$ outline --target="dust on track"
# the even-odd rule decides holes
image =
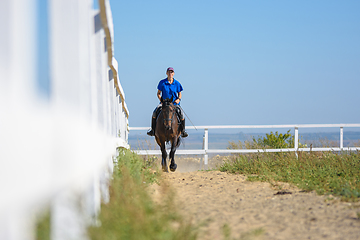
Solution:
[[[181,213],[196,225],[200,225],[200,232],[198,239],[205,240],[210,239],[360,239],[360,203],[347,203],[331,196],[319,196],[314,192],[306,193],[288,184],[280,183],[275,187],[269,183],[246,181],[246,176],[230,174],[218,171],[197,171],[198,164],[192,164],[196,167],[185,167],[186,164],[191,165],[188,161],[181,159],[177,161],[180,171],[173,173],[163,173],[163,183],[169,185],[174,191],[176,195],[176,203]],[[153,196],[159,195],[159,186],[153,185]],[[228,233],[228,237],[224,238],[224,231]]]

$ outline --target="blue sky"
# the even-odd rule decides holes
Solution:
[[[304,1],[292,1],[278,0],[270,1],[210,0],[154,1],[136,0],[126,1],[110,0],[115,30],[115,56],[119,64],[119,75],[126,97],[126,102],[130,112],[129,126],[150,126],[150,118],[153,110],[158,103],[156,95],[158,81],[166,77],[166,68],[172,66],[175,70],[175,78],[184,86],[182,107],[195,125],[252,124],[295,124],[318,123],[360,123],[359,103],[360,75],[360,1],[336,1],[332,0]]]

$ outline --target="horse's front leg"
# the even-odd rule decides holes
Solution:
[[[161,144],[162,159],[161,166],[162,164],[162,169],[164,172],[168,172],[168,170],[166,162],[167,154],[165,144],[164,142],[163,144]]]
[[[175,158],[174,160],[176,148],[177,142],[175,139],[172,143],[171,147],[170,156],[171,161],[170,166],[170,171],[174,172],[176,170],[177,166],[176,162],[175,164]]]

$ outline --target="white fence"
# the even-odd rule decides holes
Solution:
[[[50,0],[46,1],[12,0],[1,0],[0,5],[0,176],[0,239],[21,240],[35,238],[34,227],[37,218],[44,209],[51,209],[51,239],[86,239],[86,226],[96,223],[101,201],[109,201],[108,184],[117,147],[127,147],[128,127],[128,112],[125,102],[125,97],[118,78],[117,63],[113,55],[113,30],[111,13],[108,0],[99,0],[100,11],[93,8],[93,0]],[[47,52],[48,66],[44,65],[42,70],[49,70],[47,94],[41,94],[37,70],[38,56],[37,46],[41,39],[47,39],[49,48]],[[46,18],[39,21],[47,21],[48,30],[37,34],[38,4],[45,4]]]
[[[298,125],[233,125],[211,126],[188,126],[187,129],[204,129],[203,145],[203,149],[198,149],[184,150],[180,149],[176,151],[176,154],[193,155],[203,155],[205,168],[208,164],[208,154],[215,153],[221,154],[242,153],[272,152],[286,152],[309,151],[353,151],[360,150],[360,147],[348,147],[344,148],[343,143],[343,129],[351,127],[354,128],[360,128],[360,124],[300,124]],[[209,129],[268,129],[270,128],[274,128],[278,129],[282,128],[289,129],[294,129],[294,148],[272,149],[209,149]],[[299,148],[299,128],[340,128],[339,137],[339,147],[329,148]],[[161,155],[161,150],[152,150],[132,150],[140,155]],[[149,129],[148,127],[129,127],[130,131],[145,131]]]

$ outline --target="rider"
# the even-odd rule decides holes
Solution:
[[[167,77],[159,82],[157,89],[158,89],[157,94],[158,100],[159,98],[160,102],[162,97],[164,99],[173,97],[173,103],[176,107],[176,111],[180,119],[180,125],[181,137],[185,138],[189,135],[185,130],[185,120],[182,108],[180,106],[180,102],[182,97],[181,93],[183,89],[182,85],[178,81],[174,79],[174,70],[171,66],[166,70]],[[161,109],[161,104],[159,104],[153,112],[152,118],[151,129],[146,133],[150,136],[155,136],[156,118]]]

